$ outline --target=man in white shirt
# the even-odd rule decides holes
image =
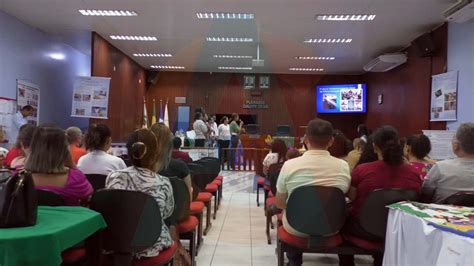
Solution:
[[[21,126],[28,123],[27,118],[26,120],[27,117],[32,115],[34,110],[33,106],[28,105],[24,105],[17,113],[13,115],[12,120],[12,124],[11,131],[9,137],[9,143],[13,146],[16,141],[17,137],[19,133],[19,130]]]
[[[351,179],[349,165],[343,160],[331,156],[327,149],[334,143],[333,132],[333,128],[330,122],[320,119],[316,119],[309,122],[304,139],[304,142],[308,149],[302,156],[285,162],[281,170],[277,183],[276,207],[285,209],[288,198],[295,189],[302,186],[325,186],[339,188],[344,194],[348,192]],[[290,261],[290,265],[302,265],[302,253],[287,252],[287,256]],[[297,236],[305,237],[305,235],[297,231],[290,226],[286,218],[286,212],[283,216],[283,226],[288,233]]]

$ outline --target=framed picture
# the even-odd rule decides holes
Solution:
[[[244,76],[244,89],[254,89],[255,87],[255,76]]]
[[[259,79],[259,88],[262,89],[268,89],[270,86],[270,76],[260,76]]]

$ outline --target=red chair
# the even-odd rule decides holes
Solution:
[[[197,196],[192,200],[195,201],[202,202],[206,208],[206,226],[203,232],[205,236],[210,229],[212,225],[211,220],[212,205],[212,201],[213,195],[207,192],[204,192],[206,187],[208,183],[204,174],[204,169],[202,165],[195,163],[189,163],[188,166],[190,173],[192,181],[193,189],[193,193]]]
[[[198,230],[197,237],[196,250],[196,254],[198,254],[204,240],[203,237],[203,215],[205,206],[203,202],[199,201],[195,201],[190,203],[190,215],[191,215],[195,216],[198,220]]]
[[[136,191],[116,190],[101,190],[93,194],[90,204],[90,208],[102,214],[107,224],[106,228],[100,232],[103,249],[112,252],[113,261],[115,265],[129,265],[132,263],[137,266],[160,265],[168,264],[173,260],[177,246],[173,245],[167,249],[160,252],[158,256],[139,260],[133,259],[133,254],[144,250],[154,245],[161,234],[162,226],[162,220],[159,206],[153,197],[145,193]]]
[[[270,228],[274,228],[272,220],[272,217],[277,214],[281,213],[282,210],[274,207],[275,203],[275,198],[273,198],[276,193],[276,185],[283,163],[276,164],[270,165],[268,172],[268,179],[271,186],[265,185],[265,189],[268,190],[268,197],[266,197],[265,204],[266,228],[266,232],[267,240],[268,244],[271,244]]]

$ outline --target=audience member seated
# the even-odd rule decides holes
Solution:
[[[368,141],[368,137],[370,134],[370,133],[366,125],[364,124],[359,124],[357,128],[357,132],[359,136],[359,138],[363,140],[363,141],[367,143]]]
[[[331,156],[345,160],[349,152],[353,150],[353,146],[350,140],[346,138],[342,131],[338,130],[334,130],[333,137],[334,137],[334,141],[332,145],[330,146],[328,150],[331,155]]]
[[[375,153],[374,148],[373,141],[373,137],[372,135],[367,138],[367,142],[365,143],[359,160],[355,166],[354,168],[355,168],[359,165],[366,163],[373,162],[378,160],[378,155]]]
[[[382,189],[399,188],[420,191],[422,182],[417,171],[407,163],[405,161],[403,155],[403,148],[400,144],[398,134],[395,128],[388,126],[383,126],[375,131],[373,135],[374,149],[378,157],[377,161],[372,162],[359,165],[353,170],[352,175],[351,188],[348,195],[352,202],[353,206],[350,216],[343,229],[347,234],[351,235],[371,241],[379,242],[383,240],[363,230],[358,221],[358,215],[369,193],[377,189]],[[353,265],[353,255],[340,255],[340,265]],[[374,265],[381,265],[382,259],[379,255],[374,257]]]
[[[474,123],[465,123],[460,125],[456,132],[455,139],[452,143],[452,148],[457,157],[458,158],[441,161],[436,163],[429,172],[423,185],[423,198],[430,202],[441,203],[452,195],[460,191],[474,191]]]
[[[100,124],[92,124],[85,135],[85,145],[88,153],[79,159],[77,166],[84,174],[95,174],[108,175],[110,172],[127,168],[125,162],[120,158],[107,153],[111,146],[112,141],[110,129],[106,125]]]
[[[69,127],[66,131],[68,138],[68,139],[70,146],[70,150],[72,157],[74,163],[77,164],[80,158],[87,153],[85,149],[81,147],[82,145],[82,131],[77,127]]]
[[[174,137],[173,140],[173,148],[171,156],[174,159],[180,159],[187,163],[190,163],[194,161],[192,159],[187,152],[184,152],[179,150],[182,145],[182,141],[180,137]]]
[[[270,165],[285,162],[286,158],[287,151],[287,147],[284,141],[280,139],[274,139],[271,145],[271,150],[266,156],[263,161],[263,172],[266,176],[268,174],[268,170],[270,166]]]
[[[422,134],[417,135],[412,135],[407,138],[405,146],[404,151],[405,156],[413,167],[418,171],[422,180],[424,180],[427,174],[432,167],[436,162],[436,161],[426,158],[431,150],[431,145],[430,141],[428,137]]]
[[[87,180],[85,176],[80,170],[76,169],[72,160],[65,131],[59,128],[51,127],[44,127],[42,126],[35,129],[32,139],[28,157],[26,161],[25,168],[32,173],[36,189],[50,191],[61,195],[67,205],[79,205],[82,200],[86,200],[93,193],[93,189],[91,185]]]
[[[277,183],[276,206],[285,210],[287,200],[292,191],[301,186],[313,185],[316,186],[325,186],[339,188],[344,194],[348,191],[351,177],[348,164],[343,160],[331,156],[327,149],[334,143],[332,123],[319,119],[311,120],[306,129],[306,134],[304,138],[304,142],[308,150],[300,157],[286,161],[281,170]],[[302,253],[286,252],[290,261],[290,265],[302,265]],[[305,235],[298,232],[291,227],[288,223],[285,215],[283,215],[283,225],[285,230],[292,235],[305,237]]]
[[[132,133],[129,138],[127,144],[128,153],[133,166],[122,170],[118,169],[110,173],[106,180],[106,188],[111,189],[118,189],[144,192],[154,197],[159,206],[162,217],[162,230],[161,235],[153,246],[134,255],[138,258],[157,256],[161,250],[168,248],[173,244],[169,229],[164,220],[171,216],[174,208],[173,190],[168,178],[161,176],[156,173],[157,168],[157,150],[158,144],[155,136],[149,129],[141,129]]]
[[[353,146],[354,150],[350,151],[348,155],[347,156],[346,161],[348,162],[350,169],[351,173],[359,161],[361,157],[365,143],[362,139],[358,138],[355,138],[353,141]]]
[[[36,126],[29,124],[24,124],[20,129],[20,131],[18,135],[17,140],[16,146],[21,148],[21,152],[20,156],[17,157],[12,160],[10,164],[10,168],[15,169],[21,169],[24,167],[26,159],[29,153],[29,149],[33,135],[34,132],[36,128]]]
[[[157,170],[160,175],[168,177],[176,177],[183,180],[186,184],[188,188],[190,195],[190,199],[192,199],[192,191],[193,191],[191,178],[187,164],[181,158],[173,159],[171,154],[172,150],[172,140],[174,146],[177,142],[177,138],[181,142],[180,138],[176,137],[172,139],[173,137],[172,133],[166,125],[162,123],[157,123],[150,128],[155,135],[157,139],[158,146],[157,153]]]

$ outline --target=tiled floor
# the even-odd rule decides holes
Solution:
[[[256,194],[252,192],[254,184],[254,174],[242,172],[224,172],[224,197],[216,218],[213,222],[212,227],[209,233],[205,238],[204,243],[197,258],[197,265],[202,266],[206,265],[227,266],[237,265],[270,266],[277,265],[277,261],[275,253],[276,241],[276,230],[271,230],[272,241],[272,245],[267,244],[265,232],[265,218],[262,204],[258,208],[256,202]],[[337,256],[321,254],[322,255],[314,255],[310,254],[304,256],[304,265],[338,265],[338,261]],[[356,258],[357,265],[364,265],[371,264],[371,257],[362,256]],[[263,192],[261,194],[261,203],[263,203]]]

